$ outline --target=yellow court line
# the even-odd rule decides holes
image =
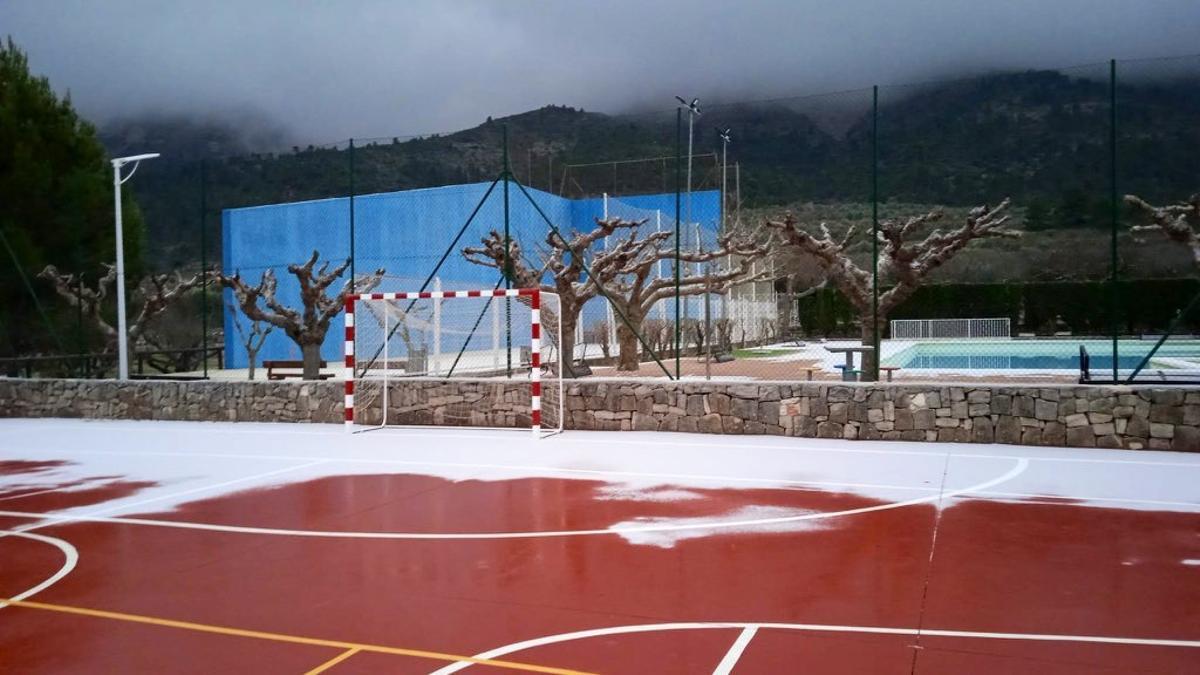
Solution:
[[[310,670],[305,673],[305,675],[317,675],[323,672],[349,658],[362,650],[355,648],[346,651]]]
[[[177,628],[194,631],[291,643],[421,658],[450,662],[462,662],[553,675],[597,675],[587,672],[511,661],[479,658],[446,653],[299,636],[167,619],[149,616],[24,600],[0,599],[0,606],[5,605],[152,625]]]

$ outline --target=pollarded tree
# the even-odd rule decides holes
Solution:
[[[321,361],[320,348],[325,339],[331,320],[344,310],[345,301],[352,288],[351,280],[346,280],[335,296],[326,295],[329,287],[341,277],[350,264],[350,259],[330,271],[328,261],[313,272],[320,255],[315,249],[306,263],[288,265],[288,271],[295,276],[300,287],[301,311],[281,304],[276,297],[277,280],[272,269],[265,270],[257,286],[248,285],[237,272],[232,276],[221,275],[220,280],[223,286],[232,290],[242,312],[252,321],[261,321],[279,328],[300,347],[303,357],[303,377],[307,380],[319,379]],[[378,286],[384,275],[384,269],[379,269],[352,281],[356,293],[367,292]]]
[[[1132,232],[1160,231],[1172,241],[1187,246],[1191,250],[1195,264],[1200,268],[1200,193],[1192,195],[1187,201],[1158,208],[1133,195],[1125,195],[1125,201],[1141,214],[1150,218],[1151,225],[1136,225],[1131,228]]]
[[[678,258],[684,270],[690,265],[705,272],[682,274],[677,284],[673,277],[659,277],[654,274],[659,261],[673,261],[677,252],[666,243],[674,234],[668,231],[657,231],[641,237],[638,229],[646,222],[611,219],[605,222],[613,231],[620,229],[629,233],[607,249],[594,255],[588,280],[602,284],[607,298],[617,312],[618,371],[635,371],[639,369],[639,344],[647,316],[655,305],[678,294],[684,296],[726,293],[732,286],[765,278],[767,271],[755,275],[751,270],[752,264],[767,255],[768,245],[754,241],[754,237],[741,237],[728,233],[720,235],[715,250],[679,251]],[[736,266],[730,262],[733,256],[738,258]]]
[[[551,231],[545,239],[546,247],[537,261],[528,261],[518,241],[510,236],[508,251],[506,256],[503,236],[494,230],[481,240],[482,247],[467,247],[461,252],[470,263],[502,270],[511,270],[511,282],[517,287],[538,289],[558,295],[562,335],[556,336],[568,371],[563,375],[570,377],[574,375],[573,369],[576,329],[583,306],[599,294],[599,290],[588,272],[586,264],[587,254],[595,244],[613,234],[617,229],[633,227],[633,223],[618,220],[606,221],[597,219],[595,227],[587,232],[572,232],[567,239]],[[543,328],[557,326],[558,322],[547,314],[542,320]]]
[[[247,353],[248,371],[248,380],[255,380],[257,356],[263,346],[268,335],[274,330],[274,326],[259,320],[251,320],[248,333],[236,315],[237,307],[233,304],[228,302],[227,306],[235,329]]]
[[[766,225],[781,234],[784,244],[808,255],[859,313],[863,345],[872,345],[876,327],[881,335],[891,312],[915,293],[935,271],[977,239],[1021,236],[1021,232],[1003,227],[1009,216],[1005,213],[1010,201],[1006,199],[994,207],[986,205],[973,208],[959,227],[947,232],[935,230],[919,241],[908,241],[923,226],[942,220],[944,213],[939,210],[901,220],[885,220],[879,224],[878,238],[881,247],[878,267],[881,291],[873,324],[873,275],[851,259],[848,248],[855,232],[852,226],[840,240],[833,238],[826,224],[820,224],[821,237],[815,237],[804,229],[790,213],[781,220],[767,220]],[[875,356],[869,352],[863,359],[864,371],[874,371]]]
[[[152,331],[152,320],[188,294],[202,290],[209,282],[210,274],[199,273],[186,279],[178,271],[168,274],[151,274],[143,278],[134,291],[131,304],[139,309],[127,326],[127,337],[130,351],[147,344],[161,350],[170,348]],[[104,338],[107,350],[115,350],[118,343],[118,330],[105,318],[103,308],[116,279],[116,268],[105,262],[106,274],[97,281],[95,287],[86,286],[72,274],[61,274],[54,265],[48,265],[38,276],[51,282],[56,292],[73,307],[78,307],[81,313]]]

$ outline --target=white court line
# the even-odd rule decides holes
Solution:
[[[79,514],[70,514],[62,516],[55,514],[41,514],[48,522],[35,523],[14,528],[14,532],[27,532],[63,522],[80,521],[92,522],[102,520],[98,517],[104,513],[127,509],[165,500],[173,499],[195,493],[208,491],[241,483],[260,479],[324,463],[324,459],[307,463],[229,480],[218,483],[205,485],[190,489],[125,504],[120,504]]]
[[[699,622],[631,625],[585,630],[531,639],[507,645],[473,655],[473,659],[491,659],[542,646],[583,639],[616,635],[663,631],[721,629],[767,629],[819,632],[916,636],[919,629],[868,626],[786,623]],[[1138,646],[1200,648],[1200,640],[1181,640],[1057,634],[1010,633],[925,629],[920,631],[922,635],[956,638],[1077,643],[1093,643]],[[449,675],[474,665],[472,662],[458,661],[435,671],[429,675]]]
[[[77,516],[13,511],[0,511],[0,516],[27,517],[38,517],[49,520],[98,522],[249,534],[327,538],[460,540],[465,539],[503,539],[603,535],[692,530],[699,529],[708,530],[742,528],[793,522],[816,520],[890,510],[937,501],[943,498],[982,490],[1001,484],[1018,476],[1028,468],[1029,460],[1019,457],[1013,467],[1005,474],[982,483],[959,490],[896,502],[840,511],[735,521],[695,522],[673,525],[663,524],[600,529],[549,531],[468,533],[347,532],[341,531],[306,530],[225,525],[192,522],[119,517]]]
[[[994,459],[1030,459],[1038,461],[1158,466],[1200,469],[1200,461],[1182,462],[1082,457],[1042,457],[1032,458],[1022,455],[967,452],[954,453],[943,450],[916,450],[893,447],[923,444],[917,441],[845,441],[845,446],[827,447],[786,445],[787,441],[812,442],[822,439],[760,435],[761,443],[742,443],[719,440],[728,437],[714,434],[690,434],[682,432],[599,432],[579,431],[569,435],[563,434],[555,437],[565,443],[612,446],[621,445],[640,447],[675,447],[692,449],[699,445],[709,445],[730,449],[776,450],[790,452],[808,452],[928,456],[941,457],[945,455]],[[66,418],[70,422],[55,425],[56,429],[89,427],[89,432],[105,426],[117,430],[140,423],[210,425],[224,425],[212,431],[219,434],[328,436],[347,438],[339,423],[336,429],[317,428],[318,424],[253,422],[249,423],[201,422],[178,420],[94,420],[79,422],[73,418]],[[513,434],[472,434],[456,432],[455,427],[447,426],[430,433],[420,432],[405,428],[386,428],[380,430],[391,434],[445,441],[450,437],[472,440],[514,440]],[[1025,446],[1013,446],[1045,451],[1086,451],[1094,454],[1148,452],[1113,449]],[[657,434],[670,437],[687,436],[696,439],[683,441],[657,440],[635,440],[623,436],[630,433]],[[256,427],[279,426],[281,430],[258,428],[229,428],[233,424],[252,425]],[[947,445],[955,449],[974,449],[971,444],[947,444],[927,443],[931,445]],[[607,435],[613,438],[590,438],[579,434]],[[1001,444],[981,444],[974,446],[991,448]],[[293,430],[293,428],[309,426],[307,430]],[[878,447],[860,447],[869,443]],[[28,420],[61,418],[28,418]],[[1162,453],[1179,454],[1170,450]],[[351,438],[370,438],[358,435]]]
[[[11,530],[0,530],[0,538],[9,537],[18,537],[33,540],[52,545],[59,549],[64,555],[64,563],[55,574],[31,588],[21,593],[14,595],[9,599],[19,601],[24,600],[44,590],[57,582],[72,572],[78,563],[79,555],[77,549],[70,543],[60,538],[34,533]],[[0,601],[0,608],[7,607],[9,603]]]
[[[733,668],[740,659],[744,651],[757,632],[757,626],[746,626],[738,636],[714,671],[712,675],[728,675],[732,672]]]

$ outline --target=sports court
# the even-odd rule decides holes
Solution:
[[[521,432],[392,428],[351,435],[334,425],[44,420],[0,420],[0,595],[0,671],[11,672],[487,673],[1190,673],[1200,668],[1200,455],[982,445],[847,442],[791,438],[568,431],[539,441]]]

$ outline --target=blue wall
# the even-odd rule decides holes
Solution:
[[[444,289],[492,288],[500,278],[496,270],[468,263],[460,253],[464,246],[476,246],[490,230],[503,231],[503,187],[499,183],[485,199],[490,182],[358,196],[354,200],[356,270],[360,275],[381,267],[388,275],[381,290],[416,290],[435,268]],[[248,283],[257,284],[263,272],[272,268],[278,280],[278,300],[286,306],[300,307],[298,285],[286,266],[304,262],[315,248],[333,267],[350,256],[349,197],[224,210],[222,219],[223,270],[240,273]],[[530,188],[529,195],[545,215],[562,233],[590,228],[604,210],[602,199],[571,200]],[[516,186],[509,186],[510,233],[533,259],[550,228]],[[648,227],[654,227],[654,210],[661,210],[663,229],[674,229],[675,195],[671,194],[627,196],[609,200],[610,216],[649,219]],[[231,291],[226,291],[225,344],[227,368],[244,368],[247,364],[245,349],[233,324],[235,320],[247,326],[245,316],[228,308],[234,301]],[[709,238],[716,229],[719,218],[719,192],[709,191],[692,194],[692,216]],[[258,359],[300,359],[299,348],[277,328],[268,336]],[[340,316],[333,321],[322,348],[322,357],[333,363],[341,360],[344,324]],[[437,264],[477,206],[479,210],[439,269]],[[694,242],[694,233],[684,236],[685,247]]]

